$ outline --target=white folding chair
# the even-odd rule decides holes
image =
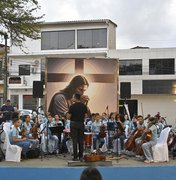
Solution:
[[[166,127],[168,128],[163,129],[161,132],[160,136],[157,141],[157,144],[156,145],[152,147],[153,155],[154,162],[162,162],[169,161],[168,147],[167,142],[168,136],[170,131],[170,127]]]
[[[9,134],[11,130],[10,131],[11,124],[7,122],[7,123],[4,124],[3,129],[4,131],[6,136],[5,139],[4,147],[6,151],[5,156],[5,161],[9,161],[20,162],[21,158],[21,154],[22,148],[16,145],[11,145],[10,142],[9,138]]]

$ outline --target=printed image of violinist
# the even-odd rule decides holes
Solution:
[[[31,144],[29,140],[28,141],[27,137],[24,137],[20,135],[20,129],[19,131],[20,123],[21,123],[19,118],[18,113],[15,112],[12,117],[12,121],[14,126],[13,127],[9,134],[9,139],[11,144],[13,145],[17,145],[21,147],[22,149],[22,156],[25,160],[27,157],[27,153],[30,148],[30,144]]]
[[[33,126],[32,126],[30,117],[29,115],[25,115],[24,118],[24,123],[23,123],[21,131],[24,131],[24,134],[25,136],[31,144],[31,147],[32,149],[39,148],[38,130],[38,126],[37,124],[33,124]]]

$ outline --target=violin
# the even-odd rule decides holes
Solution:
[[[30,130],[32,134],[32,136],[34,139],[38,139],[38,125],[36,124],[34,124],[32,128]]]
[[[103,125],[100,127],[100,131],[99,134],[100,138],[102,138],[106,137],[105,127],[106,129],[105,125]]]
[[[22,125],[21,130],[19,133],[20,136],[22,136],[22,138],[26,137],[26,132],[25,127],[26,126]]]

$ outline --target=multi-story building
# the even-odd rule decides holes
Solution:
[[[131,99],[127,99],[131,116],[134,114],[142,114],[145,116],[148,114],[154,115],[158,112],[167,119],[169,124],[174,124],[176,118],[174,113],[176,102],[176,77],[175,73],[176,65],[175,61],[176,57],[176,48],[160,48],[156,49],[148,48],[140,48],[116,50],[116,29],[117,25],[113,22],[109,20],[91,20],[89,21],[77,21],[55,22],[44,23],[41,27],[41,40],[32,40],[28,39],[25,44],[27,55],[17,47],[12,47],[9,56],[9,85],[8,83],[9,97],[13,102],[17,102],[20,109],[25,108],[35,108],[38,102],[38,105],[43,104],[42,100],[33,98],[33,81],[45,81],[46,59],[48,58],[114,58],[119,59],[120,68],[119,72],[120,78],[121,93],[130,90]],[[120,100],[120,112],[124,98],[123,96]],[[120,96],[120,90],[118,93]],[[123,86],[125,84],[128,86]]]
[[[8,82],[9,97],[12,101],[18,103],[19,109],[26,108],[35,109],[38,102],[38,106],[46,103],[40,102],[46,98],[39,99],[39,103],[37,99],[33,98],[33,81],[45,81],[45,63],[48,58],[106,58],[108,50],[112,49],[116,49],[116,29],[117,25],[113,22],[105,19],[106,20],[73,21],[59,22],[55,22],[43,23],[41,26],[41,40],[32,40],[28,39],[24,44],[27,48],[22,51],[18,47],[12,46],[9,56],[9,84]]]
[[[131,99],[127,99],[131,113],[131,115],[136,114],[144,114],[145,117],[148,114],[155,115],[158,111],[164,118],[165,116],[169,124],[173,124],[176,123],[176,113],[175,115],[176,99],[176,48],[145,48],[138,47],[130,49],[116,50],[109,51],[108,57],[118,57],[120,66],[119,70],[120,78],[120,83],[121,87],[124,83],[129,83],[130,86],[122,86],[124,87],[131,88]],[[123,88],[122,91],[126,91]]]

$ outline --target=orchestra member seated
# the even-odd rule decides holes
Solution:
[[[38,148],[39,146],[38,134],[37,127],[34,127],[35,126],[34,124],[32,128],[32,126],[30,120],[31,120],[29,115],[25,115],[24,118],[25,122],[23,123],[25,135],[28,140],[32,144],[32,148],[31,146],[32,150],[34,148]],[[32,133],[32,131],[31,133],[32,129],[34,129],[35,128],[35,132]],[[38,135],[37,136],[37,137],[34,136]]]
[[[56,153],[58,149],[58,137],[56,135],[52,135],[50,128],[50,127],[54,127],[55,123],[53,118],[51,114],[48,114],[47,117],[47,121],[44,125],[45,128],[44,129],[45,138],[46,142],[46,148],[45,150],[47,153]],[[47,142],[48,140],[48,144]],[[48,149],[48,152],[47,151]]]
[[[144,155],[146,159],[144,162],[147,163],[152,163],[153,161],[152,148],[155,144],[156,146],[157,140],[157,131],[156,124],[155,126],[156,121],[154,117],[151,117],[149,120],[148,126],[146,127],[145,132],[146,133],[151,133],[151,136],[150,141],[142,144],[142,149],[144,153]]]
[[[14,125],[11,131],[10,130],[9,139],[11,144],[13,145],[17,145],[21,147],[22,149],[22,155],[24,158],[25,159],[27,158],[26,154],[29,149],[30,145],[30,141],[28,141],[26,137],[20,135],[19,127],[20,125],[20,120],[18,116],[18,113],[15,113],[13,116],[12,122],[13,120],[13,125]]]
[[[97,141],[99,144],[99,148],[101,148],[105,142],[104,137],[100,137],[100,129],[102,125],[102,123],[100,121],[100,117],[99,113],[96,113],[95,118],[95,123],[94,121],[91,127],[92,132],[93,136],[93,149],[96,150],[97,150]]]
[[[117,118],[116,127],[116,131],[113,138],[116,139],[120,138],[118,139],[120,139],[121,151],[125,150],[124,149],[124,140],[126,139],[125,130],[125,125],[123,124],[125,120],[124,115],[120,114],[115,118]],[[120,155],[120,151],[119,153],[117,150],[117,156]],[[117,149],[118,151],[118,142],[117,144]]]

